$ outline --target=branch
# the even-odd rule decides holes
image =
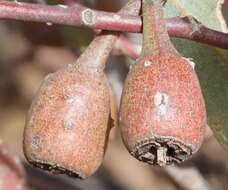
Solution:
[[[190,190],[212,190],[212,188],[211,186],[202,175],[198,170],[197,168],[193,167],[181,167],[183,168],[173,166],[169,166],[164,169],[171,178],[173,180],[177,183],[177,185],[181,187],[181,189]]]
[[[71,6],[61,5],[54,5],[56,6],[16,2],[0,1],[0,19],[9,19],[18,20],[39,22],[61,24],[70,25],[80,27],[88,27],[94,29],[110,30],[114,31],[131,32],[142,32],[142,22],[140,17],[136,16],[124,15],[89,9],[80,5]],[[211,45],[226,49],[228,49],[228,34],[216,31],[208,28],[188,17],[182,18],[175,18],[167,19],[167,26],[169,34],[173,37],[184,38]],[[140,0],[136,0],[135,2],[137,6],[140,6]]]
[[[138,45],[138,46],[130,42],[128,38],[122,35],[121,35],[116,42],[113,48],[112,53],[112,54],[117,55],[124,55],[129,57],[134,60],[135,60],[139,57],[142,47]]]

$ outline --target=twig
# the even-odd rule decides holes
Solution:
[[[199,172],[196,168],[192,167],[186,168],[181,168],[175,167],[169,166],[171,167],[166,167],[165,170],[170,177],[181,187],[187,190],[212,190],[212,188],[211,187]]]
[[[61,24],[76,26],[81,27],[88,27],[94,29],[110,30],[114,31],[131,32],[141,32],[142,28],[142,22],[140,16],[133,16],[106,12],[93,10],[79,5],[72,6],[60,5],[54,5],[56,6],[16,2],[0,1],[0,19],[9,19],[18,20],[39,22]],[[193,40],[199,42],[208,44],[222,48],[228,49],[228,34],[227,34],[210,29],[197,22],[192,22],[191,18],[186,17],[184,18],[175,18],[167,19],[167,26],[169,34],[174,37],[183,38]],[[135,2],[137,6],[140,6],[140,0],[136,0]]]
[[[130,42],[128,38],[123,35],[121,35],[116,42],[113,48],[112,54],[113,53],[115,55],[125,55],[133,59],[137,59],[138,58],[141,51],[141,46],[137,45],[139,46],[132,44],[134,43]]]

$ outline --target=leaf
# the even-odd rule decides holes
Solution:
[[[217,50],[219,57],[226,67],[228,67],[228,50],[224,49],[219,49],[218,47]]]
[[[91,41],[93,37],[91,31],[91,30],[87,29],[89,30],[78,28],[76,28],[72,26],[61,26],[59,29],[62,35],[64,42],[69,46],[73,48],[80,48],[81,51],[88,46],[89,42]]]
[[[168,0],[170,1],[167,1],[166,9],[167,15],[172,16],[180,16],[178,15],[185,16],[192,16],[198,20],[200,22],[206,26],[212,29],[220,31],[228,31],[226,25],[225,20],[222,15],[221,8],[222,4],[224,0]],[[170,10],[174,9],[172,8],[175,7],[176,11],[171,12],[174,14],[170,14]]]

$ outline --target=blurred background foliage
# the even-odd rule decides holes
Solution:
[[[63,176],[54,176],[28,166],[24,160],[22,149],[23,130],[27,111],[32,100],[40,84],[47,73],[53,72],[67,64],[73,62],[87,46],[94,36],[94,31],[67,26],[0,20],[0,27],[0,137],[12,153],[21,158],[26,170],[28,184],[31,189],[44,190],[76,189],[95,190],[147,190],[151,189],[168,190],[225,190],[228,186],[228,154],[218,141],[228,149],[228,51],[180,39],[173,39],[174,44],[184,56],[193,58],[196,63],[196,69],[201,83],[207,106],[208,118],[208,124],[212,131],[208,128],[202,148],[192,159],[176,167],[161,168],[147,165],[136,160],[129,155],[122,143],[118,128],[112,129],[108,148],[103,165],[96,174],[84,181],[73,179]],[[217,0],[169,0],[165,7],[166,17],[191,15],[208,27],[221,31],[225,30],[216,14]],[[108,63],[106,70],[117,101],[119,105],[123,82],[128,71],[128,66],[134,62],[123,56],[111,56]],[[108,0],[74,0],[95,9],[110,11],[117,11],[126,1]],[[64,3],[60,0],[36,0],[22,0],[26,2],[55,4]],[[141,45],[141,34],[127,34],[136,44]],[[222,8],[224,15],[228,16],[228,4]]]

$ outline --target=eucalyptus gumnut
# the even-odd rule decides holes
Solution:
[[[145,162],[162,166],[181,162],[187,159],[198,150],[202,142],[206,125],[206,115],[205,104],[198,79],[194,69],[195,64],[192,60],[182,57],[173,46],[169,38],[163,16],[162,0],[143,0],[143,47],[142,52],[139,58],[131,68],[125,82],[121,100],[119,123],[124,143],[131,154],[139,160]]]
[[[22,165],[18,157],[15,156],[10,153],[9,152],[5,146],[0,142],[0,189],[3,190],[26,190],[25,175],[25,173]]]
[[[71,176],[83,179],[93,174],[98,168],[102,162],[107,144],[110,129],[110,125],[112,118],[112,102],[111,94],[108,82],[104,72],[104,68],[109,54],[118,35],[111,33],[103,32],[96,37],[82,55],[78,58],[76,62],[68,65],[54,73],[47,76],[44,80],[38,92],[31,105],[27,118],[24,133],[24,152],[27,159],[30,163],[40,168],[56,173],[62,173]],[[136,2],[131,2],[119,12],[137,15],[140,9],[135,9]],[[89,9],[82,15],[83,19],[92,20],[84,17],[93,16],[93,14],[87,14]]]

